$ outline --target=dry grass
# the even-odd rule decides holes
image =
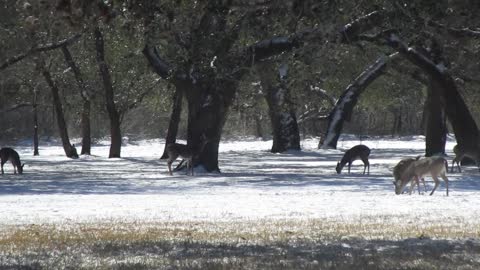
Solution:
[[[0,230],[0,268],[47,269],[152,269],[298,269],[439,269],[480,269],[480,225],[462,220],[450,220],[444,223],[407,220],[399,224],[399,217],[386,217],[362,217],[355,220],[273,220],[228,222],[187,222],[131,223],[116,221],[101,223],[50,225],[32,225],[20,227],[5,227]]]

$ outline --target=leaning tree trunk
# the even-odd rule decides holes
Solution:
[[[436,81],[431,80],[429,86],[427,90],[427,99],[425,104],[426,122],[426,128],[425,132],[426,138],[426,156],[432,156],[438,154],[445,155],[445,147],[447,136],[446,116],[445,109],[445,101],[442,96],[438,92],[439,87]]]
[[[91,103],[87,88],[82,76],[79,68],[76,64],[69,50],[68,49],[67,45],[61,46],[64,56],[65,60],[72,71],[80,89],[81,96],[83,100],[83,107],[81,116],[82,140],[82,147],[81,154],[91,155],[91,134],[90,119]]]
[[[51,89],[57,122],[60,135],[62,142],[63,147],[67,157],[72,158],[78,158],[77,152],[74,146],[70,144],[68,133],[61,102],[59,94],[59,89],[53,81],[50,73],[48,70],[44,69],[42,73],[47,83]]]
[[[295,108],[290,95],[286,82],[287,67],[283,66],[278,69],[274,68],[272,63],[265,63],[261,64],[257,64],[257,71],[259,74],[264,95],[268,105],[273,134],[273,143],[271,151],[273,153],[280,153],[289,150],[300,150],[300,138],[298,126],[295,113]]]
[[[111,147],[110,145],[109,159],[110,158],[120,157],[121,147],[121,140],[120,117],[114,101],[113,87],[111,78],[108,66],[105,60],[104,43],[103,39],[103,35],[97,26],[94,31],[96,50],[96,58],[100,73],[102,79],[105,92],[106,107],[110,121]]]
[[[404,43],[400,39],[396,34],[389,34],[386,38],[387,44],[394,48],[411,62],[423,70],[432,80],[436,81],[436,85],[438,94],[441,95],[446,102],[445,112],[451,124],[458,144],[459,144],[467,148],[478,147],[479,141],[479,130],[472,116],[458,90],[453,78],[443,64],[436,64],[427,56],[426,56],[416,49],[409,47]]]
[[[161,159],[165,159],[168,158],[168,153],[167,155],[166,148],[167,144],[175,143],[178,131],[179,121],[180,123],[181,117],[183,94],[184,90],[187,86],[185,82],[179,81],[175,85],[176,88],[173,96],[172,111],[170,117],[169,124],[165,141],[165,145],[163,154]]]
[[[349,85],[338,100],[334,108],[328,117],[329,121],[326,135],[323,144],[319,145],[319,148],[331,148],[336,149],[338,140],[340,136],[343,126],[344,120],[350,121],[354,108],[360,96],[369,85],[382,74],[389,60],[390,60],[397,55],[393,54],[386,58],[384,57],[377,60],[374,64],[370,66],[358,77],[357,77],[353,83]]]

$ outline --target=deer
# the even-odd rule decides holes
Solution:
[[[6,147],[0,149],[1,169],[2,176],[4,173],[4,169],[3,167],[6,162],[9,161],[11,162],[14,168],[14,174],[16,174],[18,169],[18,173],[21,174],[23,173],[23,168],[25,164],[21,164],[20,158],[18,153],[13,149],[11,148]]]
[[[352,162],[359,159],[364,163],[364,169],[363,173],[364,175],[367,168],[368,166],[368,175],[369,173],[369,168],[370,166],[368,158],[370,154],[370,150],[367,146],[363,145],[356,145],[350,149],[345,152],[340,162],[337,163],[336,170],[337,173],[340,174],[344,166],[348,163],[348,172],[350,175],[350,170]]]
[[[397,164],[393,169],[394,183],[402,178],[406,168],[412,164],[415,161],[419,160],[421,156],[417,156],[416,158],[405,158],[401,160]],[[420,178],[423,183],[424,189],[426,193],[426,187],[424,178]],[[411,181],[413,179],[410,179],[411,185],[415,185],[416,183],[415,181]],[[418,191],[420,195],[420,186],[418,186]]]
[[[188,145],[177,143],[170,143],[166,145],[167,161],[168,170],[170,175],[173,175],[172,171],[171,166],[175,160],[179,157],[186,161],[187,171],[187,176],[190,170],[193,177],[194,174],[193,169],[193,159],[197,154],[202,152],[205,146],[208,142],[205,136],[202,136],[202,141],[199,147],[196,150]]]
[[[454,146],[453,150],[455,154],[455,158],[452,161],[451,173],[455,172],[454,171],[454,164],[457,163],[457,167],[459,172],[461,172],[461,168],[460,163],[464,157],[468,157],[474,160],[478,167],[480,172],[480,149],[477,147],[468,147],[464,145],[463,145],[458,144]]]
[[[432,156],[413,161],[408,164],[401,169],[400,178],[396,178],[394,182],[395,188],[395,192],[397,195],[401,194],[405,186],[413,179],[414,183],[410,186],[409,194],[411,194],[415,183],[420,186],[419,180],[425,176],[430,175],[433,179],[435,183],[434,187],[429,195],[433,195],[439,184],[438,175],[445,181],[446,187],[446,195],[449,195],[448,179],[446,175],[446,172],[448,168],[448,163],[446,159],[440,156]]]

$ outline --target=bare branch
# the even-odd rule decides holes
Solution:
[[[5,69],[11,65],[12,65],[24,59],[25,58],[38,52],[40,52],[52,50],[59,48],[63,46],[68,46],[76,42],[82,35],[83,34],[77,34],[73,36],[57,42],[55,43],[49,43],[34,47],[27,51],[23,53],[8,59],[2,64],[0,66],[0,71]]]

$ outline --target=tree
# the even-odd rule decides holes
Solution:
[[[103,35],[99,27],[97,26],[94,31],[96,54],[97,65],[98,65],[100,75],[102,79],[105,93],[106,106],[108,114],[110,121],[110,126],[111,144],[109,154],[109,158],[113,158],[120,157],[122,139],[120,125],[120,118],[119,113],[116,107],[114,99],[114,91],[109,69],[105,59],[104,42]]]

